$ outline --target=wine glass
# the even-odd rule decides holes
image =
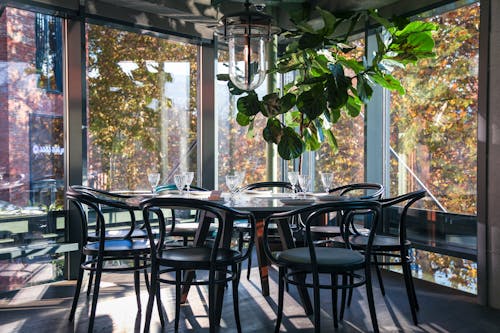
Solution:
[[[302,175],[298,175],[298,181],[300,186],[302,190],[303,196],[305,198],[307,190],[308,190],[310,183],[311,179],[309,175],[304,175],[304,174]]]
[[[155,190],[159,183],[160,179],[160,173],[149,173],[148,176],[148,180],[152,189],[152,193],[155,193]]]
[[[292,196],[295,196],[296,190],[296,186],[298,183],[298,177],[299,173],[295,171],[292,171],[288,172],[288,177],[290,184],[291,182],[292,190]]]
[[[176,187],[179,192],[179,196],[183,194],[183,190],[186,183],[186,178],[184,174],[178,174],[174,175],[174,182]]]
[[[227,175],[226,178],[226,185],[230,191],[231,197],[233,197],[235,191],[239,184],[239,176],[235,175]]]
[[[321,172],[320,174],[322,183],[326,194],[328,194],[331,187],[332,187],[333,181],[333,173],[325,172]]]
[[[185,180],[186,183],[185,184],[187,188],[187,189],[188,194],[189,196],[190,186],[194,178],[194,172],[186,171],[188,172],[184,172]]]

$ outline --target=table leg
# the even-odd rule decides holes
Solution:
[[[264,250],[263,236],[264,230],[264,219],[257,219],[256,224],[256,237],[255,241],[256,253],[257,256],[259,273],[261,285],[261,291],[263,296],[269,296],[269,286],[268,265],[268,261],[265,255]]]

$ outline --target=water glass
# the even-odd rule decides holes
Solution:
[[[178,190],[180,195],[182,195],[184,187],[186,183],[186,178],[184,174],[178,174],[174,175],[174,182]]]
[[[186,184],[188,194],[189,194],[190,188],[190,186],[194,178],[194,172],[188,171],[183,173],[185,177],[185,186]]]
[[[296,187],[298,183],[298,177],[299,173],[294,171],[290,171],[289,173],[288,171],[288,178],[290,183],[292,187],[292,196],[296,196],[295,195],[297,189]]]
[[[148,180],[152,189],[152,193],[155,193],[155,190],[159,183],[160,179],[160,173],[149,173],[148,176]]]
[[[300,175],[298,176],[298,180],[300,187],[301,187],[304,198],[305,198],[306,195],[305,195],[308,190],[310,183],[311,179],[309,175]]]
[[[322,184],[327,195],[332,187],[333,181],[333,173],[323,172],[320,173]]]
[[[228,188],[231,194],[231,197],[233,197],[234,193],[237,188],[239,184],[239,176],[235,175],[227,175],[226,178],[226,185]]]

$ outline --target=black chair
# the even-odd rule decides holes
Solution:
[[[283,193],[288,192],[293,190],[292,184],[288,182],[274,181],[267,182],[262,182],[252,183],[245,186],[240,189],[240,192],[244,192],[250,190],[270,190],[277,191]],[[247,244],[249,239],[248,232],[249,227],[245,221],[237,221],[235,224],[235,228],[238,232],[239,236],[239,242],[238,240],[239,247],[240,252],[246,242]],[[252,256],[250,255],[248,259],[247,274],[247,279],[249,279],[251,271],[252,263]]]
[[[66,196],[73,208],[71,216],[79,220],[82,233],[80,247],[81,252],[78,279],[69,319],[71,322],[74,318],[82,285],[83,276],[85,269],[95,274],[95,278],[91,311],[89,320],[88,331],[92,332],[93,328],[101,278],[102,273],[112,271],[116,272],[129,271],[134,271],[134,283],[138,309],[141,313],[140,292],[140,271],[148,268],[150,251],[149,240],[142,238],[133,238],[130,231],[122,238],[115,235],[111,238],[107,237],[107,225],[103,208],[108,207],[114,209],[129,210],[125,201],[111,200],[89,194],[84,191],[78,192],[71,188],[66,192]],[[132,266],[127,265],[116,267],[103,265],[106,261],[129,260],[133,262]],[[95,219],[95,233],[89,226],[89,219],[92,215]],[[89,281],[89,286],[92,281],[92,276]]]
[[[367,297],[374,331],[378,333],[378,327],[372,289],[370,264],[372,243],[375,236],[375,230],[381,214],[381,205],[375,201],[347,200],[314,205],[289,212],[273,214],[266,219],[264,231],[264,250],[270,261],[279,267],[279,294],[277,320],[275,332],[279,332],[282,318],[285,283],[289,283],[308,288],[313,288],[314,302],[314,320],[315,332],[320,332],[320,289],[332,289],[332,299],[334,326],[338,328],[337,303],[337,290],[366,285]],[[311,227],[317,223],[321,223],[326,214],[336,214],[341,227],[348,225],[360,213],[362,218],[370,217],[372,225],[365,253],[363,254],[350,248],[348,244],[343,248],[337,247],[316,247],[314,241],[314,235],[311,231]],[[307,216],[304,223],[305,227],[305,237],[307,245],[303,247],[295,247],[291,231],[288,223],[289,219],[297,216]],[[269,225],[273,223],[277,225],[283,242],[287,247],[274,255],[268,243]],[[320,280],[320,275],[329,275],[331,280],[330,285]],[[305,279],[304,274],[312,275],[312,283]],[[342,276],[342,283],[338,283],[338,275]],[[364,274],[360,274],[360,270],[364,270]]]
[[[183,241],[183,246],[187,246],[189,241],[194,239],[198,226],[198,214],[191,214],[191,212],[184,210],[185,211],[177,210],[171,210],[171,214],[170,229],[167,236],[174,237],[181,237]],[[177,190],[175,184],[167,184],[156,187],[155,192],[159,194],[164,191],[172,191]],[[191,190],[202,191],[210,191],[208,190],[197,186],[191,185]]]
[[[410,207],[416,202],[426,196],[426,190],[419,190],[391,198],[379,200],[383,208],[384,216],[382,225],[386,228],[388,209],[399,208],[399,219],[396,230],[394,230],[390,233],[383,233],[379,232],[374,239],[371,252],[373,257],[373,263],[377,266],[391,266],[396,265],[402,267],[404,280],[413,320],[416,326],[418,323],[417,313],[419,308],[411,270],[411,266],[413,259],[410,254],[410,250],[413,244],[408,240],[406,230]],[[362,234],[351,228],[348,236],[344,235],[342,241],[347,242],[356,250],[366,251],[367,245],[369,239],[366,235]],[[382,294],[385,295],[385,290],[379,269],[377,269],[378,277]],[[350,290],[348,301],[349,306],[352,296],[352,290]]]
[[[340,197],[346,197],[364,200],[381,199],[384,193],[384,186],[376,183],[355,183],[353,184],[349,184],[334,188],[328,191],[330,195],[336,195]],[[329,238],[341,235],[340,225],[331,225],[335,223],[335,219],[331,219],[327,225],[313,226],[311,230],[317,238],[327,238],[325,242],[320,241],[317,243],[329,243]],[[364,233],[369,233],[368,229],[360,228],[353,224],[352,228],[358,228],[357,232]]]
[[[178,331],[181,294],[181,287],[192,285],[208,285],[209,293],[209,311],[210,333],[215,331],[216,304],[215,293],[215,286],[223,288],[227,282],[232,281],[233,304],[238,332],[241,332],[238,303],[238,288],[241,271],[241,263],[248,258],[253,247],[253,241],[255,233],[255,220],[251,213],[238,211],[210,201],[187,198],[168,198],[157,197],[145,201],[141,204],[143,208],[146,227],[151,243],[155,238],[150,226],[153,219],[157,218],[160,226],[160,235],[155,247],[151,247],[151,286],[146,315],[146,323],[144,331],[148,332],[151,319],[153,303],[156,295],[160,319],[163,327],[164,322],[159,289],[159,283],[175,284],[176,288],[176,302],[175,331]],[[190,247],[166,247],[163,243],[169,232],[162,209],[190,209],[198,211],[200,215],[200,220],[207,230],[211,220],[217,221],[217,229],[214,242],[204,243],[198,241]],[[235,219],[246,219],[249,226],[250,240],[248,248],[245,253],[230,248],[232,225]],[[208,271],[208,279],[194,281],[188,280],[182,280],[183,273],[195,271]],[[171,272],[175,272],[175,278],[166,275]]]

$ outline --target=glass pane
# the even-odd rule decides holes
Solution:
[[[265,127],[267,119],[259,114],[256,118],[253,133],[248,133],[248,127],[242,127],[236,121],[237,109],[236,105],[237,101],[240,96],[230,95],[226,82],[216,80],[215,92],[216,94],[216,105],[218,124],[218,169],[219,187],[223,190],[227,190],[225,183],[225,175],[233,173],[237,171],[245,171],[246,175],[244,183],[262,182],[267,180],[267,144],[262,136],[262,129]],[[219,57],[216,70],[218,74],[228,73],[228,52],[219,50]],[[264,82],[256,91],[260,98],[267,93],[267,76]]]
[[[149,190],[148,173],[157,172],[161,173],[160,184],[173,183],[173,175],[182,171],[196,171],[197,117],[196,101],[197,91],[197,46],[105,27],[87,24],[88,56],[87,60],[88,106],[88,185],[109,190]],[[197,183],[196,176],[192,184]]]
[[[431,13],[428,20],[437,23],[440,27],[435,36],[437,58],[424,60],[395,73],[408,92],[403,96],[393,93],[391,97],[390,162],[390,194],[393,196],[424,187],[429,195],[416,206],[421,207],[418,223],[408,225],[408,234],[412,241],[437,252],[450,253],[466,256],[476,254],[477,234],[477,127],[478,105],[479,11],[479,2],[456,8],[465,2],[456,2],[455,9],[442,13]],[[476,294],[476,278],[477,266],[475,262],[431,252],[417,251],[414,273],[423,278]]]
[[[64,167],[63,94],[55,93],[55,86],[39,84],[42,81],[47,82],[62,77],[61,68],[55,65],[62,63],[61,52],[51,52],[51,46],[61,42],[62,38],[62,19],[7,7],[0,18],[0,87],[0,265],[2,273],[0,277],[0,292],[62,278],[63,256],[58,242],[64,242],[64,214],[63,210],[64,188]],[[44,74],[40,72],[40,68],[45,68]],[[37,43],[41,38],[45,43]]]

